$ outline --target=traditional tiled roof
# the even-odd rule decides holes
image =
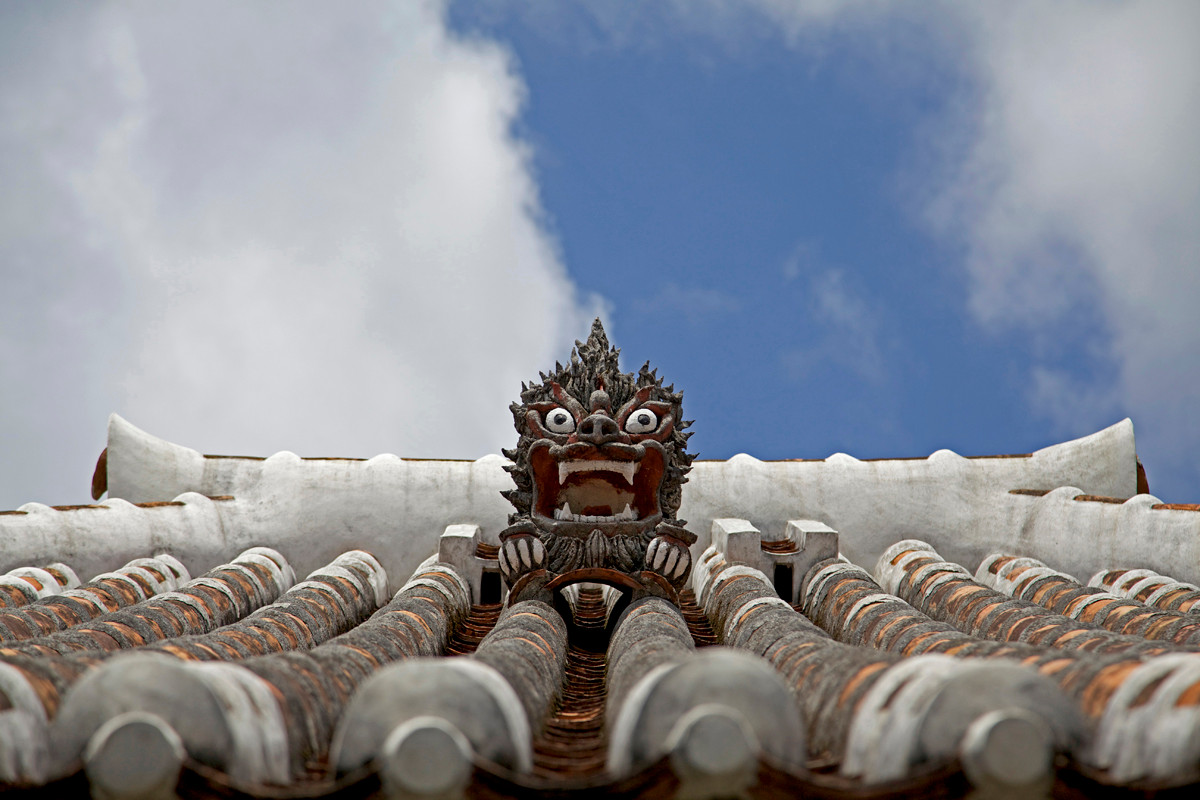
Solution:
[[[748,457],[694,463],[680,513],[698,537],[690,586],[675,602],[622,585],[579,583],[506,604],[496,556],[506,517],[504,460],[303,459],[286,452],[264,459],[209,456],[153,438],[114,416],[94,484],[97,505],[52,507],[32,503],[0,516],[0,678],[0,780],[15,796],[182,797],[818,796],[1133,796],[1196,790],[1200,763],[1200,588],[1200,530],[1200,508],[1163,504],[1145,492],[1128,421],[1089,437],[1021,456],[967,459],[944,450],[922,460],[862,461],[840,454],[822,460],[765,462]]]

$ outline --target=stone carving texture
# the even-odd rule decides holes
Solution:
[[[522,385],[521,402],[511,406],[519,439],[517,447],[504,452],[514,463],[508,468],[517,488],[504,493],[516,510],[501,537],[500,568],[514,595],[579,570],[604,570],[625,575],[654,593],[671,595],[686,583],[692,563],[688,547],[696,538],[676,516],[692,457],[686,450],[688,421],[682,419],[682,396],[645,364],[637,374],[619,371],[619,349],[610,347],[600,319],[596,319],[586,342],[577,342],[568,365],[557,364],[554,373],[541,375],[541,384]]]

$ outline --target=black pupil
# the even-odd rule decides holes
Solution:
[[[643,414],[639,416],[638,420],[641,425],[647,425],[650,423],[650,419],[648,415]]]
[[[554,415],[553,422],[558,425],[561,425],[565,423],[565,415],[560,412]]]

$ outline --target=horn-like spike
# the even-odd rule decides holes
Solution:
[[[593,322],[588,339],[588,345],[605,350],[609,350],[609,343],[600,318],[596,317]]]

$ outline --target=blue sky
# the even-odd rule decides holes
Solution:
[[[575,4],[482,0],[470,3],[364,3],[343,14],[317,3],[290,6],[49,4],[0,10],[0,183],[11,188],[0,201],[0,270],[11,299],[0,325],[0,506],[81,501],[112,410],[154,433],[207,452],[475,457],[510,443],[506,406],[520,382],[563,357],[599,311],[631,369],[647,358],[683,390],[700,457],[921,456],[946,446],[966,455],[1028,451],[1132,417],[1153,493],[1170,502],[1199,501],[1200,391],[1200,147],[1199,5],[1180,3],[835,4],[768,0]]]
[[[690,413],[702,420],[693,443],[706,456],[725,458],[743,450],[765,458],[818,457],[840,450],[876,456],[921,454],[943,446],[983,452],[1036,448],[1048,433],[1011,412],[1023,389],[1014,370],[1023,343],[981,337],[964,318],[965,288],[906,200],[906,160],[918,156],[913,127],[936,101],[925,81],[904,83],[865,69],[849,53],[813,60],[769,38],[765,48],[741,51],[668,30],[654,45],[621,47],[605,40],[582,52],[572,40],[507,17],[488,26],[464,13],[458,24],[498,38],[512,47],[531,93],[521,130],[535,146],[535,171],[570,273],[581,290],[603,296],[611,309],[607,317],[630,362],[650,359],[686,389]],[[931,68],[926,78],[953,83]]]

